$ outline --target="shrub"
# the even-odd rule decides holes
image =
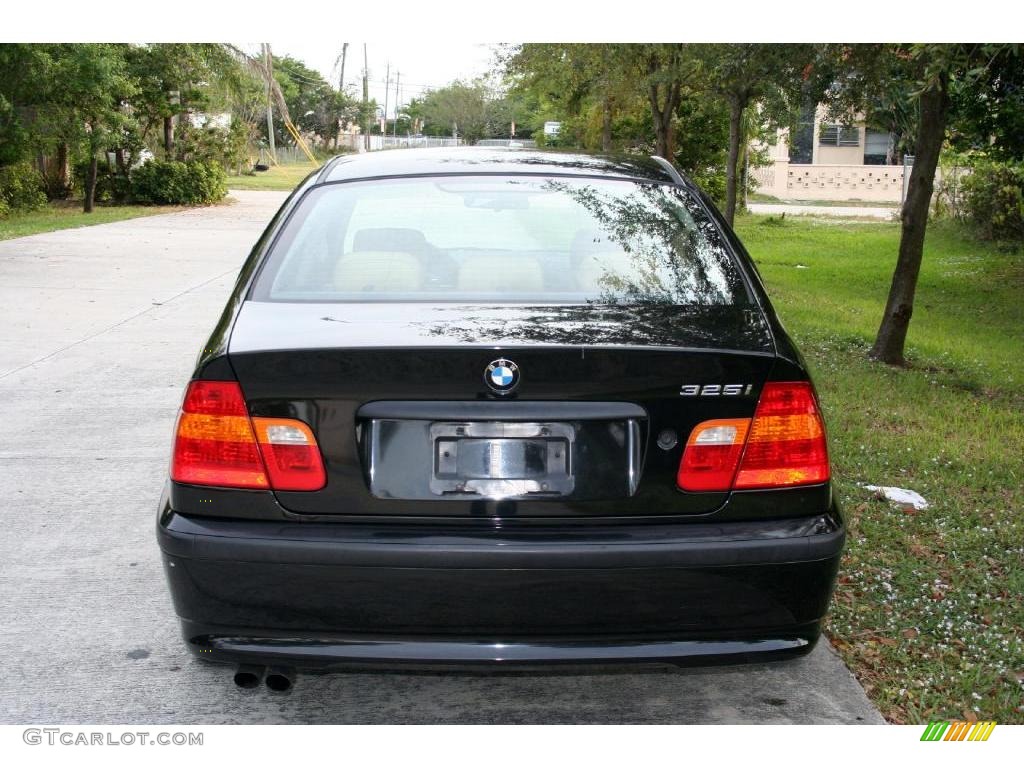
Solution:
[[[44,206],[47,200],[44,190],[43,179],[35,168],[27,162],[0,168],[0,197],[8,211],[27,211],[36,210]]]
[[[125,203],[131,198],[130,183],[128,176],[124,173],[111,166],[105,161],[100,161],[98,165],[94,201],[98,203],[104,202]],[[86,179],[90,163],[88,159],[75,163],[73,170],[74,187],[84,194]]]
[[[982,238],[992,240],[1024,240],[1024,164],[980,161],[962,181],[962,193],[963,209],[967,219],[975,227]]]
[[[227,170],[239,168],[247,163],[249,155],[249,143],[254,139],[252,127],[243,120],[233,119],[229,127],[224,127],[208,124],[202,128],[186,124],[178,127],[175,137],[175,159],[186,162],[194,161],[217,163]]]
[[[221,200],[227,194],[226,175],[220,164],[196,161],[185,162],[158,160],[149,160],[131,173],[131,196],[137,202],[147,204],[182,204],[186,205],[207,204]]]

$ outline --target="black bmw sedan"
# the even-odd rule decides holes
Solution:
[[[832,489],[823,421],[807,368],[774,313],[748,254],[705,195],[664,160],[510,150],[393,150],[334,159],[296,188],[254,247],[187,386],[177,422],[169,478],[159,506],[157,538],[187,646],[202,659],[244,665],[236,681],[252,685],[272,665],[276,687],[287,687],[293,670],[365,664],[739,660],[800,654],[814,647],[827,608],[845,535]]]

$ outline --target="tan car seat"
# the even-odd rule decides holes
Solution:
[[[373,293],[416,292],[423,290],[423,266],[420,259],[413,255],[407,253],[380,251],[365,251],[346,254],[338,262],[334,271],[334,287],[341,292]]]

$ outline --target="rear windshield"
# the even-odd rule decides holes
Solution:
[[[748,296],[734,259],[701,206],[685,190],[657,184],[603,179],[477,176],[413,178],[327,185],[312,189],[299,204],[272,250],[254,288],[253,299],[265,301],[356,302],[435,301],[440,302],[721,305],[749,304]]]

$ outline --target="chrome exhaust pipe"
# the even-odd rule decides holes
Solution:
[[[294,686],[295,672],[291,667],[279,666],[274,667],[268,667],[265,679],[265,683],[268,689],[275,692],[282,693],[288,692]]]
[[[264,671],[263,667],[252,665],[238,665],[233,676],[233,681],[237,687],[245,689],[252,689],[258,687],[263,677]]]

